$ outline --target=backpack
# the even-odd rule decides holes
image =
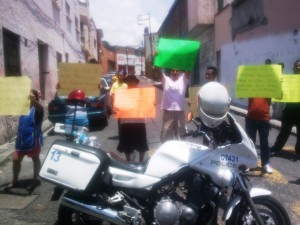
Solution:
[[[17,133],[16,146],[15,146],[17,151],[29,151],[33,149],[36,146],[38,134],[34,116],[35,114],[35,109],[33,106],[30,111],[29,115],[23,116],[20,117],[19,122],[18,131]]]

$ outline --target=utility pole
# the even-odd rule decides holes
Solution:
[[[126,73],[127,75],[129,71],[128,70],[128,47],[126,47],[126,61],[127,59],[126,68]]]
[[[153,65],[153,38],[151,30],[151,20],[150,13],[145,14],[139,15],[138,16],[138,24],[140,25],[144,25],[143,23],[139,23],[143,21],[148,21],[149,35],[150,51],[151,56],[150,57],[151,63],[150,61],[151,68],[151,72],[150,70],[152,81],[153,82],[154,82]],[[145,52],[146,54],[146,51]],[[145,58],[146,60],[146,57]]]

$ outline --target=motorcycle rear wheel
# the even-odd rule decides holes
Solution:
[[[83,213],[72,209],[61,205],[59,208],[58,215],[58,225],[102,225],[102,221]]]
[[[281,204],[274,197],[270,196],[260,196],[253,198],[253,199],[255,206],[256,204],[257,209],[263,220],[266,225],[291,225],[291,222],[289,217],[286,211]],[[249,208],[241,204],[240,204],[233,210],[232,215],[228,221],[226,221],[226,225],[246,225],[251,224],[255,225],[257,224],[255,219],[254,216]]]

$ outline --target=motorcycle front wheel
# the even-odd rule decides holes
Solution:
[[[254,203],[265,224],[268,225],[291,225],[290,219],[286,211],[283,207],[274,197],[270,196],[259,196],[254,198],[253,199]],[[226,220],[226,225],[249,225],[247,224],[255,225],[257,224],[253,214],[251,210],[246,205],[240,204],[233,211],[231,216],[227,222]]]
[[[102,223],[102,221],[83,213],[64,206],[60,205],[58,213],[58,225],[101,225]]]

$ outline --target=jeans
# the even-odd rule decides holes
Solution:
[[[246,131],[249,136],[252,140],[255,145],[256,139],[256,132],[258,131],[260,143],[261,155],[262,166],[263,166],[269,163],[270,155],[268,140],[270,125],[269,120],[256,120],[246,117],[245,121],[245,125]]]
[[[275,152],[279,152],[284,146],[289,137],[290,134],[293,126],[294,124],[288,121],[282,120],[281,128],[279,133],[277,137],[273,147],[272,146],[272,151]],[[295,150],[297,152],[295,153],[300,155],[300,126],[299,122],[296,126],[297,140],[295,146]]]

